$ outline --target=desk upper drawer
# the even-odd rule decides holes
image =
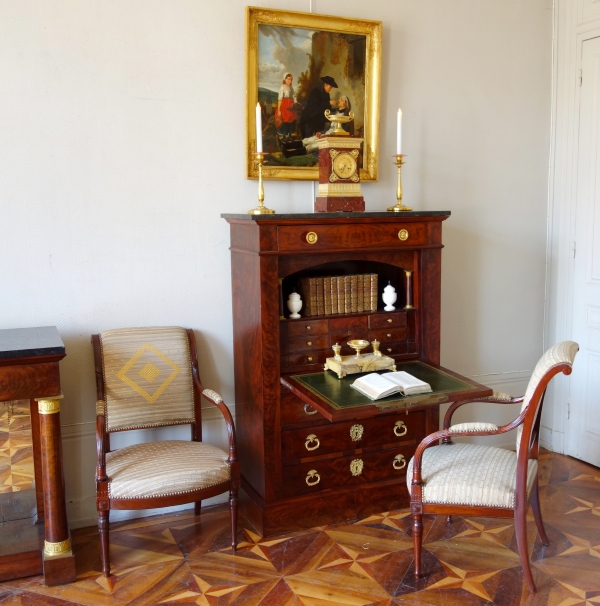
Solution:
[[[373,223],[375,224],[350,225],[346,224],[332,225],[314,225],[278,226],[278,250],[283,251],[304,251],[308,252],[325,250],[348,249],[364,249],[396,247],[400,248],[427,244],[427,226],[423,223]]]

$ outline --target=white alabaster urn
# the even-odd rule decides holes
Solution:
[[[397,298],[397,294],[394,288],[389,281],[388,284],[384,289],[382,297],[384,303],[386,304],[384,308],[385,311],[394,311],[395,309],[394,303],[396,302]]]
[[[287,303],[288,308],[291,313],[289,318],[296,319],[301,317],[298,312],[302,309],[302,300],[299,294],[294,291],[289,296]]]

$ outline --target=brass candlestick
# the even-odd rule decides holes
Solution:
[[[256,152],[251,155],[253,155],[258,166],[259,175],[258,186],[258,199],[259,205],[255,208],[248,211],[248,214],[256,215],[271,214],[275,214],[275,211],[264,206],[264,191],[262,175],[262,167],[264,162],[264,158],[267,154],[263,152]]]
[[[393,156],[395,158],[398,171],[398,176],[397,191],[396,195],[397,199],[397,204],[391,207],[387,208],[388,211],[398,212],[405,211],[412,211],[412,208],[404,205],[402,202],[402,198],[403,194],[401,178],[401,169],[403,162],[404,154],[398,154]]]

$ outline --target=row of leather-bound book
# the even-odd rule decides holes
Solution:
[[[300,294],[303,300],[303,316],[309,316],[344,314],[377,310],[378,288],[378,274],[358,274],[352,275],[302,278],[299,285],[300,289]]]

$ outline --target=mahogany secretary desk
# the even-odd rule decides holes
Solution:
[[[264,537],[408,506],[410,498],[406,487],[406,466],[421,439],[439,428],[439,403],[490,395],[492,390],[439,367],[442,223],[451,214],[447,211],[433,212],[407,212],[400,215],[384,212],[252,215],[221,214],[230,223],[233,309],[236,427],[242,474],[241,511]],[[350,339],[379,339],[381,351],[409,370],[422,370],[434,381],[434,393],[410,398],[389,397],[376,403],[367,400],[334,376],[323,372],[324,359],[333,355],[331,346],[339,342],[344,356],[355,352],[345,344]],[[378,310],[314,316],[292,320],[284,302],[293,290],[299,291],[300,280],[305,277],[367,274],[378,274]],[[384,312],[380,293],[389,280],[399,293],[395,312]],[[404,309],[407,299],[413,308]]]

